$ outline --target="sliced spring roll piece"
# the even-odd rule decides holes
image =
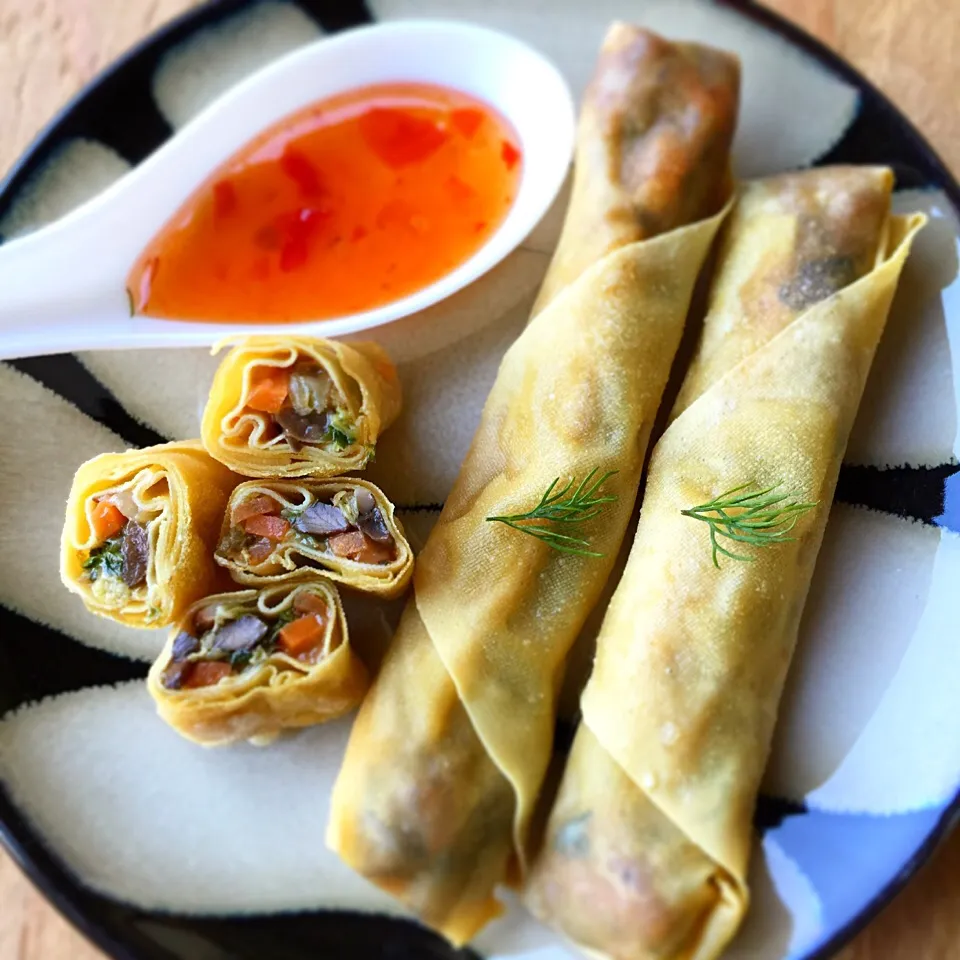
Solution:
[[[525,896],[536,916],[563,931],[592,956],[628,960],[713,960],[734,935],[748,906],[747,867],[752,839],[752,816],[786,674],[844,451],[903,263],[922,218],[889,217],[891,174],[885,168],[821,168],[748,185],[725,231],[698,354],[685,380],[673,421],[654,449],[638,530],[623,576],[601,627],[595,666],[582,698],[583,715]]]
[[[367,670],[350,646],[345,617],[335,584],[316,574],[309,580],[205,597],[192,605],[171,632],[167,644],[149,672],[148,687],[161,717],[184,737],[211,747],[243,740],[266,744],[283,730],[319,724],[349,712],[359,703],[368,685]]]
[[[400,386],[395,367],[376,343],[348,344],[309,337],[272,337],[249,337],[233,347],[218,367],[202,419],[202,440],[209,453],[239,474],[254,477],[328,477],[363,468],[373,455],[378,437],[397,417],[401,404]]]
[[[671,44],[638,28],[616,24],[606,38],[595,78],[585,97],[578,137],[577,181],[563,242],[577,247],[576,264],[552,268],[546,285],[559,284],[502,361],[465,464],[416,566],[415,591],[378,678],[357,719],[333,796],[327,843],[351,866],[396,896],[454,943],[464,942],[501,910],[494,887],[521,874],[531,815],[551,756],[557,691],[566,655],[602,590],[628,523],[650,431],[684,324],[694,284],[723,215],[717,212],[728,179],[727,152],[735,123],[739,74],[736,58],[703,47]],[[541,524],[532,536],[496,519],[533,509],[555,477],[551,495],[572,496],[592,471],[596,497],[613,497],[574,534],[580,554],[551,549]],[[678,150],[685,168],[703,165],[703,203],[652,221],[642,199],[658,181],[666,194],[677,188]],[[635,98],[635,74],[682,76],[677,97]],[[607,219],[633,218],[629,230],[598,230],[594,195],[601,197]]]
[[[220,573],[212,557],[227,500],[240,478],[209,456],[198,441],[184,441],[95,457],[78,468],[69,495],[61,544],[61,577],[67,588],[79,595],[90,611],[132,626],[157,627],[171,623],[195,600],[216,587]]]
[[[352,588],[394,598],[406,589],[413,571],[413,554],[391,502],[375,484],[352,478],[323,480],[270,480],[242,482],[232,493],[227,509],[215,558],[240,583],[258,585],[313,576],[317,571]]]

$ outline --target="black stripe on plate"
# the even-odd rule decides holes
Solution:
[[[902,466],[883,468],[872,466],[845,465],[841,468],[835,499],[839,502],[866,507],[905,518],[944,527],[960,533],[960,464],[946,464],[939,466]]]
[[[375,20],[365,0],[298,0],[298,6],[321,26],[325,32],[332,33],[353,27],[374,23]]]
[[[762,834],[781,825],[786,818],[793,816],[802,816],[809,812],[805,803],[777,797],[759,794],[755,808],[753,822],[757,830]]]
[[[221,919],[197,919],[131,912],[136,930],[153,941],[146,949],[138,943],[136,955],[144,960],[167,960],[173,955],[156,947],[177,944],[177,957],[228,957],[232,960],[302,960],[313,957],[329,960],[479,960],[479,955],[468,948],[455,949],[437,934],[411,921],[389,916],[342,911],[317,911],[292,915],[265,917],[232,916]]]
[[[149,664],[131,660],[86,646],[52,628],[34,621],[4,606],[0,606],[0,715],[25,703],[90,686],[104,685],[145,678]]]
[[[151,428],[142,424],[130,415],[111,392],[94,377],[73,354],[61,354],[52,356],[16,359],[6,363],[42,384],[91,418],[113,431],[131,446],[141,447],[164,443],[167,439]]]
[[[870,165],[885,164],[894,171],[896,190],[926,187],[936,182],[936,176],[929,170],[920,169],[915,165],[916,151],[910,147],[904,147],[901,126],[896,117],[889,117],[883,104],[860,93],[861,100],[857,114],[839,142],[815,161],[814,166],[824,166],[832,164],[865,164]]]
[[[169,960],[205,957],[238,960],[303,960],[309,956],[326,960],[480,960],[479,955],[466,948],[456,950],[440,936],[411,921],[380,915],[340,911],[319,911],[258,917],[228,916],[221,918],[198,918],[138,909],[85,888],[40,839],[0,782],[0,838],[30,878],[70,921],[117,960]]]

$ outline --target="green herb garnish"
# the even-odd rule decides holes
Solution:
[[[552,526],[561,524],[574,525],[593,519],[603,511],[603,505],[618,500],[616,495],[600,496],[600,487],[618,471],[609,471],[594,481],[599,468],[594,468],[570,495],[576,479],[571,479],[563,489],[553,493],[561,478],[555,478],[534,508],[526,513],[511,515],[486,517],[486,521],[499,522],[539,539],[552,548],[561,552],[588,557],[600,557],[604,554],[589,549],[590,543],[586,538],[563,533]]]
[[[116,536],[107,540],[99,546],[92,549],[83,564],[83,568],[86,572],[90,581],[95,581],[101,578],[107,577],[116,579],[122,577],[123,567],[122,546],[123,536]]]
[[[719,570],[718,553],[735,560],[752,562],[757,558],[734,553],[719,543],[718,537],[759,547],[766,547],[796,540],[788,535],[801,515],[817,506],[818,502],[800,502],[793,499],[797,494],[777,492],[783,483],[750,493],[744,493],[748,488],[758,486],[755,482],[748,482],[719,495],[710,502],[680,511],[683,515],[709,524],[713,563]]]

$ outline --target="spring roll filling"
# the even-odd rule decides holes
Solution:
[[[156,571],[154,558],[158,540],[160,523],[169,510],[169,485],[163,471],[141,470],[125,482],[89,498],[85,508],[93,539],[84,556],[82,578],[90,584],[91,593],[100,604],[113,609],[127,608],[132,604],[144,605],[149,611],[160,612],[150,601],[156,589]]]
[[[234,603],[220,601],[200,607],[194,614],[191,623],[176,636],[162,682],[167,689],[176,690],[212,686],[269,661],[281,669],[306,671],[324,658],[335,644],[335,638],[328,629],[331,619],[336,623],[335,612],[321,595],[302,587],[292,595],[292,601],[268,612],[257,606],[256,602]]]
[[[336,455],[357,442],[358,431],[355,411],[359,410],[362,402],[356,385],[349,381],[335,382],[330,373],[311,357],[296,355],[288,365],[280,366],[271,362],[255,362],[251,364],[239,410],[230,418],[233,422],[230,432],[245,437],[250,445],[264,449],[285,445],[295,452],[311,446]]]
[[[331,557],[363,564],[379,565],[392,563],[398,556],[396,544],[383,514],[374,497],[365,487],[337,491],[330,499],[314,499],[307,495],[296,505],[266,492],[257,492],[233,506],[232,525],[220,543],[218,553],[226,558],[251,566],[262,565],[278,552],[286,552],[297,566],[319,566],[323,557]]]

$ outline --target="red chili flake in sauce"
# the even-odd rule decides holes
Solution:
[[[398,168],[422,162],[439,150],[449,136],[436,119],[425,118],[402,109],[374,107],[361,117],[360,124],[362,135],[376,155],[391,168]]]
[[[217,218],[224,218],[229,216],[236,210],[237,204],[237,199],[236,192],[232,184],[229,180],[222,180],[215,183],[213,187],[214,213]]]
[[[312,197],[320,194],[322,189],[320,176],[316,169],[307,156],[296,149],[289,146],[284,149],[279,161],[282,170],[297,186],[301,194],[305,197]]]
[[[504,163],[508,170],[512,170],[520,159],[521,155],[519,150],[509,142],[504,140],[502,144],[501,155]]]
[[[473,108],[465,108],[452,111],[450,117],[452,125],[467,138],[472,138],[479,128],[483,121],[484,117],[483,111]]]
[[[476,190],[457,176],[453,175],[448,179],[447,184],[449,190],[452,197],[455,201],[462,201],[470,199],[476,195]]]

